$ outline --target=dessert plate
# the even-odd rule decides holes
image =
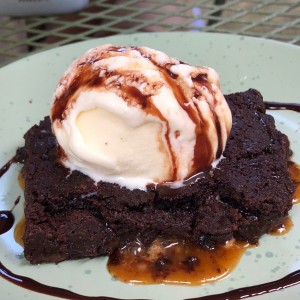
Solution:
[[[300,47],[268,40],[231,35],[193,32],[185,33],[173,32],[175,33],[151,33],[116,36],[91,40],[54,49],[27,57],[0,69],[0,138],[1,142],[0,165],[4,165],[14,154],[17,147],[23,144],[22,136],[32,126],[49,113],[52,94],[59,78],[74,59],[90,48],[105,43],[111,43],[119,45],[143,45],[158,49],[192,64],[212,66],[220,73],[221,83],[224,94],[254,88],[260,90],[265,100],[300,103],[299,82],[299,69]],[[264,236],[257,247],[247,250],[235,270],[226,278],[215,283],[194,287],[163,285],[129,285],[114,280],[107,271],[105,258],[86,259],[55,264],[31,265],[23,258],[22,249],[14,240],[14,228],[0,236],[0,262],[15,274],[26,276],[46,285],[63,288],[82,295],[93,296],[105,296],[126,299],[149,299],[170,300],[196,298],[226,292],[233,289],[261,284],[279,279],[300,268],[300,236],[297,231],[300,226],[300,205],[295,205],[290,213],[294,224],[290,232],[283,236]],[[13,210],[17,222],[22,218],[24,205],[23,193],[18,184],[18,176],[21,166],[14,165],[0,180],[0,210],[11,210],[16,198],[21,194],[21,201]],[[300,114],[290,111],[272,111],[279,129],[288,135],[291,142],[291,147],[294,153],[293,160],[300,164]],[[20,287],[0,278],[1,299],[9,300],[16,299],[55,299],[55,297],[40,294]],[[280,291],[258,296],[259,299],[300,299],[300,284]]]

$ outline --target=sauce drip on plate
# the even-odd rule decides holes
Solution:
[[[5,233],[11,229],[14,223],[14,217],[11,211],[7,211],[8,210],[4,211],[0,211],[0,235],[4,234]]]
[[[0,235],[4,234],[5,233],[11,229],[13,227],[15,219],[13,214],[12,212],[15,206],[19,203],[20,199],[20,197],[19,195],[15,201],[13,208],[10,210],[4,210],[0,211]]]
[[[296,184],[296,189],[293,196],[293,204],[297,204],[300,203],[300,165],[295,163],[291,163],[289,167],[289,173],[290,171],[292,181]]]
[[[291,110],[296,112],[300,112],[300,104],[296,103],[290,103],[278,102],[264,101],[265,106],[267,109],[274,110]]]

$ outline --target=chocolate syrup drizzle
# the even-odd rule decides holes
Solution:
[[[12,228],[15,220],[14,216],[12,212],[15,206],[19,203],[20,199],[20,197],[19,195],[15,201],[13,208],[10,210],[6,210],[0,211],[0,235],[4,234]]]
[[[17,163],[18,161],[16,156],[15,156],[5,164],[0,170],[0,178],[5,174],[13,163]]]
[[[0,211],[0,235],[4,234],[5,233],[11,229],[14,223],[14,217],[11,211],[12,210],[3,210],[5,211]]]
[[[5,233],[11,229],[13,225],[15,220],[12,211],[13,209],[9,210],[4,210],[0,211],[0,235],[4,234]],[[17,162],[17,157],[15,156],[4,165],[0,170],[0,178],[7,172],[12,164]],[[20,199],[20,197],[18,197],[15,202],[14,206],[16,206],[18,203]]]
[[[288,103],[278,102],[264,101],[265,107],[270,110],[291,110],[296,112],[300,112],[300,104],[296,103]]]
[[[299,284],[300,284],[300,270],[297,270],[278,280],[253,286],[236,289],[228,292],[206,296],[187,299],[188,300],[221,300],[226,299],[228,300],[243,299],[277,291]],[[15,274],[9,270],[0,262],[0,273],[1,277],[10,282],[26,289],[40,293],[58,297],[65,299],[88,300],[119,300],[115,298],[103,296],[88,296],[80,295],[65,289],[45,285],[27,277]],[[292,110],[300,113],[300,104],[294,103],[264,102],[267,109],[288,110]],[[0,235],[10,229],[14,220],[10,219],[12,217],[4,218],[1,217],[0,230]],[[0,169],[0,178],[9,168],[14,163],[19,161],[14,157]],[[0,211],[1,215],[3,213],[7,213],[7,211]],[[15,202],[15,206],[18,202],[19,198]]]

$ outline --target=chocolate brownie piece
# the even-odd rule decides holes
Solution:
[[[283,158],[285,162],[290,154],[289,149],[289,142],[287,137],[276,129],[274,120],[272,116],[267,114],[263,103],[261,94],[257,90],[251,89],[244,93],[235,93],[226,96],[227,103],[232,111],[232,128],[226,148],[223,155],[228,158],[238,159],[243,157],[247,158],[255,157],[262,154],[267,153],[273,154]]]
[[[242,93],[238,93],[225,96],[233,114],[233,127],[222,159],[217,168],[206,170],[195,180],[185,182],[181,188],[173,189],[163,184],[155,188],[150,185],[147,191],[126,189],[115,184],[100,182],[96,184],[88,177],[77,171],[71,172],[59,163],[60,152],[55,138],[52,133],[48,116],[38,125],[32,127],[25,135],[25,145],[21,152],[25,154],[24,161],[25,196],[26,202],[25,212],[26,224],[24,238],[24,256],[32,263],[51,262],[110,254],[118,246],[137,236],[147,244],[157,237],[174,237],[187,240],[208,248],[212,248],[233,238],[256,242],[260,236],[282,222],[292,205],[292,195],[294,188],[287,170],[287,162],[290,154],[288,140],[286,136],[276,130],[273,117],[266,115],[261,95],[255,89]]]

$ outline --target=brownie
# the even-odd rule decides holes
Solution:
[[[137,237],[146,244],[158,237],[183,239],[211,249],[233,238],[256,243],[260,236],[282,223],[292,205],[293,184],[288,173],[288,162],[290,154],[288,137],[276,130],[273,117],[266,114],[261,94],[253,89],[244,92],[227,95],[226,99],[231,109],[233,117],[233,125],[223,157],[217,167],[205,170],[194,180],[188,180],[179,188],[174,189],[166,185],[149,186],[147,191],[137,190],[129,190],[116,184],[101,182],[96,183],[85,175],[77,171],[72,172],[59,163],[60,151],[52,131],[49,116],[38,125],[33,126],[25,135],[25,145],[22,149],[24,164],[23,174],[25,181],[25,212],[26,224],[24,238],[24,252],[26,259],[35,264],[45,262],[56,262],[71,259],[109,255],[119,246]]]

